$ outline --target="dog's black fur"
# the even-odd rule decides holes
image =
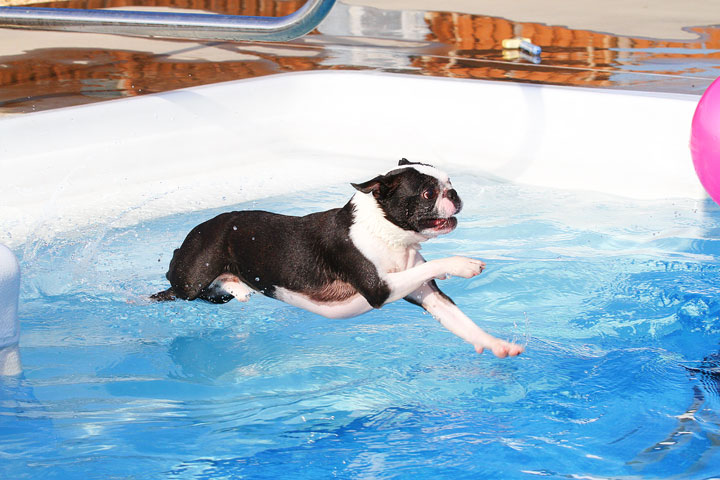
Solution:
[[[478,353],[490,348],[499,357],[520,355],[524,348],[489,335],[468,318],[437,286],[435,279],[443,279],[450,275],[470,278],[481,273],[485,265],[481,260],[464,257],[450,257],[426,261],[419,252],[421,242],[452,231],[458,225],[454,215],[460,211],[462,204],[447,175],[428,165],[412,163],[402,159],[398,168],[365,182],[353,185],[357,192],[344,207],[299,217],[282,215],[261,211],[244,211],[224,213],[193,228],[179,249],[175,250],[167,275],[171,288],[151,296],[156,301],[201,299],[215,303],[224,303],[234,298],[246,302],[252,293],[258,292],[330,318],[348,318],[402,298],[426,309],[449,330],[474,346]]]
[[[256,291],[272,298],[277,287],[305,294],[318,301],[341,301],[359,292],[373,308],[382,307],[391,292],[380,276],[376,268],[356,247],[350,238],[350,228],[354,222],[355,206],[349,201],[344,207],[298,217],[259,211],[238,211],[221,214],[193,228],[179,248],[175,250],[166,276],[172,287],[150,297],[157,301],[180,299],[190,300],[201,299],[215,303],[227,303],[233,296],[210,287],[214,280],[224,273],[232,274]],[[417,194],[429,188],[437,188],[437,180],[412,168],[402,168],[352,186],[361,193],[371,193],[383,210],[386,219],[402,229],[419,233],[434,223],[434,197],[427,199]],[[459,211],[462,203],[454,189],[448,195]],[[402,159],[398,166],[423,165]],[[334,283],[340,288],[326,288]]]

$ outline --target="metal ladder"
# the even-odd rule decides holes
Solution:
[[[314,29],[326,17],[336,0],[308,0],[301,8],[289,15],[281,17],[271,17],[131,11],[19,7],[0,7],[0,27],[9,27],[48,30],[55,30],[158,37],[174,37],[190,39],[215,40],[242,40],[279,42],[301,37]]]

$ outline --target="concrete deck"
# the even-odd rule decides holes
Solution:
[[[692,0],[680,3],[668,0],[653,1],[651,9],[644,1],[581,2],[568,0],[520,0],[509,2],[454,0],[341,0],[315,33],[298,40],[279,44],[236,42],[211,42],[10,29],[0,29],[0,115],[24,113],[276,73],[315,70],[369,70],[457,78],[484,79],[543,84],[699,94],[720,74],[720,11],[713,0]],[[251,2],[213,2],[215,13],[274,16],[288,14],[303,4],[303,0]],[[119,8],[167,8],[168,0],[151,0],[138,7],[128,0],[72,0],[32,4],[42,6],[89,8],[108,5]],[[518,35],[527,37],[544,49],[540,59],[533,59],[502,48],[502,39]],[[172,2],[195,12],[207,3],[194,0]],[[23,3],[27,0],[0,0],[0,4]]]

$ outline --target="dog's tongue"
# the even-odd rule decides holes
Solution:
[[[428,228],[431,228],[437,230],[442,230],[448,228],[454,228],[456,221],[453,216],[449,218],[439,218],[431,219],[427,221]]]
[[[433,230],[439,232],[449,231],[454,229],[457,223],[456,217],[452,217],[448,218],[433,218],[425,219],[421,224],[421,228],[428,230]]]
[[[438,218],[433,220],[432,221],[431,223],[433,228],[441,228],[445,226],[448,222],[447,219],[442,218]]]

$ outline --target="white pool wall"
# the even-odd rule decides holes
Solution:
[[[8,247],[0,244],[0,376],[11,375],[17,375],[21,372],[21,368],[18,344],[20,333],[20,327],[18,319],[18,303],[20,283],[20,268],[16,257]]]
[[[359,181],[389,169],[401,157],[433,163],[456,175],[472,171],[512,182],[556,188],[593,191],[637,199],[686,197],[703,198],[703,192],[692,167],[688,144],[692,116],[699,96],[657,94],[359,72],[304,72],[263,77],[0,119],[0,164],[4,187],[0,192],[0,241],[14,248],[31,238],[37,240],[102,222],[118,225],[190,210],[227,205],[267,196],[317,188],[333,183]]]
[[[401,157],[432,163],[455,175],[475,173],[505,181],[544,187],[596,192],[639,200],[678,198],[706,198],[693,169],[688,146],[691,121],[699,97],[356,72],[306,72],[258,78],[0,119],[0,241],[11,248],[0,245],[0,375],[19,375],[17,304],[21,271],[11,250],[63,234],[81,235],[83,228],[94,224],[120,226],[175,213],[227,205],[300,190],[325,189],[328,185],[361,181],[392,168]]]

